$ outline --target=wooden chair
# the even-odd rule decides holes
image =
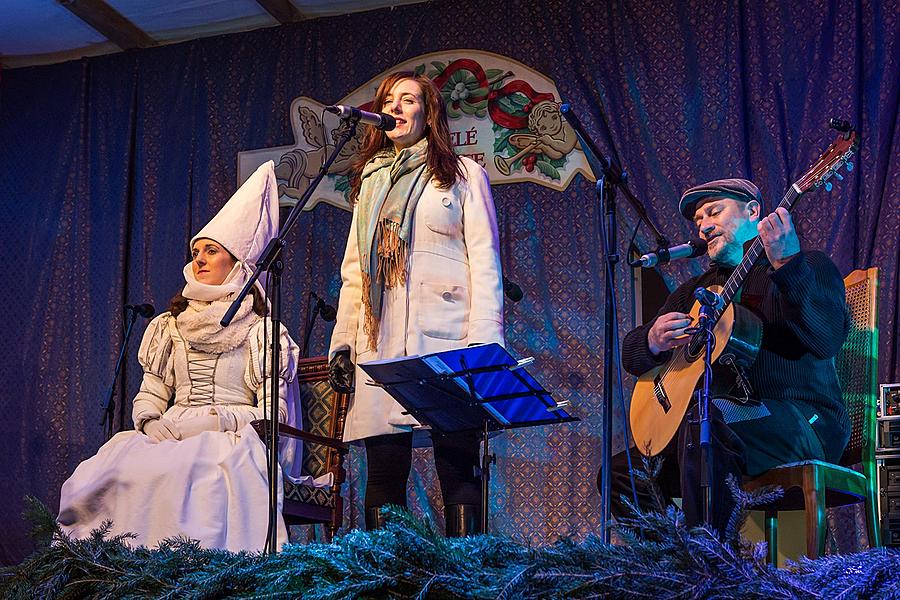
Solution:
[[[770,563],[777,564],[777,512],[784,510],[805,510],[807,557],[814,558],[824,555],[826,538],[826,508],[864,502],[870,547],[880,546],[880,531],[878,525],[875,449],[877,441],[877,305],[878,269],[855,270],[844,279],[847,303],[851,317],[851,330],[835,362],[844,400],[852,425],[851,437],[838,465],[814,460],[781,465],[753,478],[744,478],[743,487],[748,491],[771,485],[781,486],[786,491],[782,499],[765,507],[765,535],[768,546]],[[861,464],[861,473],[851,467]]]
[[[306,430],[302,431],[284,424],[279,424],[279,435],[303,441],[302,474],[317,477],[332,473],[332,485],[324,488],[296,484],[286,478],[284,482],[284,499],[282,512],[286,525],[326,523],[326,542],[331,540],[343,523],[343,500],[340,489],[346,478],[344,459],[349,447],[342,440],[346,414],[349,402],[349,395],[335,392],[328,383],[328,365],[326,357],[299,359],[297,377],[300,388],[302,421]],[[258,420],[252,424],[261,438],[265,440],[266,421]]]

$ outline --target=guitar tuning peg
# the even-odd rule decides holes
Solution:
[[[826,191],[829,192],[833,189],[833,184],[829,181],[824,184],[824,186]]]
[[[846,165],[846,169],[848,172],[852,172],[854,167],[853,163],[851,162],[847,162]]]
[[[844,178],[839,172],[835,171],[834,174],[835,177],[840,181],[842,181]]]

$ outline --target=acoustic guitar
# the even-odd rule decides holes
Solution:
[[[663,450],[675,435],[689,407],[693,393],[704,372],[705,339],[702,332],[694,334],[689,342],[674,350],[671,358],[665,363],[643,374],[637,381],[632,395],[629,421],[635,445],[645,455],[654,456]],[[722,289],[717,286],[709,288],[721,295],[722,302],[714,314],[714,341],[711,360],[730,361],[747,368],[755,358],[761,338],[759,319],[749,310],[732,302],[751,268],[764,251],[761,240],[756,238]],[[840,179],[844,179],[837,171],[846,164],[847,171],[853,170],[849,160],[858,146],[858,134],[846,124],[833,121],[832,126],[843,131],[804,175],[789,188],[779,206],[791,210],[799,198],[810,190],[824,186],[829,192],[833,184],[827,180],[833,175]],[[700,303],[696,301],[690,313],[692,321],[691,327],[698,327]]]

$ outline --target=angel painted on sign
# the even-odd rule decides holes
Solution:
[[[283,154],[278,161],[275,170],[278,183],[279,196],[287,196],[294,199],[300,198],[313,178],[317,175],[320,168],[342,133],[343,124],[331,130],[331,142],[325,144],[325,128],[321,117],[308,106],[299,106],[298,111],[301,128],[305,141],[312,147],[308,149],[297,148]],[[358,126],[356,135],[346,143],[329,169],[329,175],[349,175],[354,157],[358,151],[363,128]]]
[[[577,141],[575,132],[562,116],[557,102],[546,100],[533,105],[528,115],[528,127],[531,133],[514,134],[509,137],[509,144],[520,150],[511,157],[494,156],[495,167],[502,175],[509,175],[513,164],[522,157],[525,169],[530,172],[539,155],[543,154],[554,160],[561,159],[575,148]]]

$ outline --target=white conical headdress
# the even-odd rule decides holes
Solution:
[[[240,291],[249,279],[264,248],[278,234],[278,193],[273,161],[267,161],[256,170],[219,211],[190,241],[190,248],[200,238],[210,239],[220,244],[237,259],[236,265],[221,285],[210,285],[199,282],[194,277],[191,263],[186,264],[183,271],[186,282],[183,294],[186,298],[209,301],[218,300],[231,293]],[[262,285],[258,280],[257,284],[262,291]]]

